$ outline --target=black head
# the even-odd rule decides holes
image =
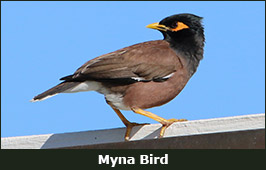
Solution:
[[[204,29],[201,22],[203,18],[192,14],[185,13],[183,14],[179,14],[170,16],[165,18],[158,23],[154,23],[147,26],[149,28],[156,29],[160,31],[164,36],[165,40],[170,42],[171,43],[180,42],[184,43],[184,41],[188,41],[192,38],[201,37],[202,41],[204,41]]]

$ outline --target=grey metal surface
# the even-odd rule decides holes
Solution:
[[[159,139],[141,140],[137,141],[125,142],[121,142],[105,144],[87,145],[83,146],[67,147],[61,149],[265,149],[265,129],[259,129],[257,130],[253,130],[239,131],[219,133],[206,134],[198,135],[187,136],[175,137],[171,137]]]

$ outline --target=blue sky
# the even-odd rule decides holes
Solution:
[[[189,120],[203,119],[261,113],[265,113],[265,2],[162,2],[1,2],[1,133],[2,137],[83,131],[124,127],[119,118],[105,102],[103,96],[95,92],[87,92],[71,94],[61,94],[41,102],[34,103],[28,102],[32,97],[59,83],[59,78],[71,74],[85,62],[98,56],[127,46],[146,41],[162,39],[161,33],[144,27],[149,24],[156,22],[170,15],[181,13],[192,13],[204,17],[206,41],[204,58],[201,62],[198,70],[181,93],[169,103],[160,107],[148,109],[152,112],[165,118],[185,118]],[[130,121],[156,123],[155,121],[129,111],[122,111]]]

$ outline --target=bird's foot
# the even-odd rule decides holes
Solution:
[[[133,122],[126,122],[125,124],[126,128],[125,139],[124,137],[125,141],[129,141],[130,136],[132,128],[135,126],[141,126],[150,124],[148,123],[141,123],[141,124]]]
[[[175,122],[180,122],[187,121],[187,119],[176,119],[172,118],[174,119],[169,119],[165,121],[161,122],[162,123],[162,127],[160,133],[159,138],[162,138],[164,135],[166,128],[167,128],[172,124]]]

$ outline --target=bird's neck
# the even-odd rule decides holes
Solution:
[[[203,59],[203,55],[204,39],[198,39],[200,38],[195,39],[194,37],[189,39],[188,38],[184,39],[181,39],[173,41],[165,39],[167,41],[170,43],[170,47],[175,51],[178,56],[182,57],[183,60],[185,65],[186,65],[190,74],[191,77],[196,71],[198,66],[201,59]]]

